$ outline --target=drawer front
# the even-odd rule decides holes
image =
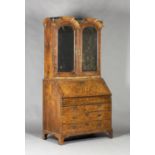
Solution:
[[[67,106],[82,105],[90,104],[105,103],[111,103],[111,97],[109,96],[102,96],[100,97],[90,97],[76,98],[64,98],[62,101],[62,106]]]
[[[111,103],[106,103],[102,104],[96,104],[92,105],[92,104],[84,106],[84,110],[88,112],[99,111],[111,111]],[[80,106],[79,107],[80,109]]]
[[[111,128],[111,121],[109,120],[106,120],[102,121],[95,121],[87,122],[79,123],[75,123],[63,124],[63,132],[64,134],[68,133],[79,134],[77,133],[88,132],[92,132],[106,130],[110,130]]]
[[[92,104],[77,106],[62,107],[62,113],[63,115],[75,113],[79,112],[84,113],[82,112],[87,112],[102,111],[111,111],[111,105],[110,103],[106,103],[104,104]]]
[[[63,115],[62,116],[62,122],[65,123],[78,123],[86,121],[86,122],[88,121],[103,120],[111,120],[111,111],[98,111],[90,112],[84,111],[86,112],[77,111],[76,112]]]

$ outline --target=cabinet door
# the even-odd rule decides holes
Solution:
[[[58,72],[72,72],[74,69],[74,31],[72,27],[70,26],[63,26],[59,28],[58,33]]]
[[[97,32],[95,28],[96,27],[87,27],[83,29],[82,38],[82,71],[97,71]]]

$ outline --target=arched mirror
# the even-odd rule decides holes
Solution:
[[[82,71],[97,71],[97,32],[95,28],[96,27],[87,27],[83,29],[83,33],[82,44],[83,44],[82,47]]]
[[[64,27],[60,27],[58,31],[58,72],[70,72],[74,70],[74,31],[72,27],[70,26],[62,26]]]

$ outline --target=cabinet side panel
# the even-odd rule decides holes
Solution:
[[[53,132],[56,133],[60,133],[61,127],[61,114],[60,116],[61,112],[60,113],[61,105],[61,97],[58,91],[58,89],[57,84],[53,81],[51,81],[51,88],[52,92],[51,97],[52,95],[52,100],[51,105],[52,103],[52,107],[51,112],[52,110],[53,114],[51,118],[50,123],[54,124],[53,125]]]
[[[52,58],[53,48],[53,44],[54,26],[53,28],[52,24],[50,20],[47,20],[45,25],[44,26],[44,79],[50,79],[53,75],[53,71],[52,62],[53,64]]]
[[[55,133],[59,133],[60,129],[60,106],[61,100],[60,95],[57,90],[56,85],[52,80],[44,80],[43,83],[43,130],[44,130]]]
[[[50,84],[48,80],[43,80],[43,130],[49,130],[49,122],[48,124],[49,120],[49,114],[48,116],[49,110],[48,111],[49,107],[50,102],[49,104],[50,100]]]

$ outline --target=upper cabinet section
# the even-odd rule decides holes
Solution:
[[[100,20],[93,18],[77,18],[73,17],[63,16],[64,17],[59,17],[45,18],[44,23],[45,53],[45,78],[59,77],[72,76],[87,76],[100,75],[100,54],[101,50],[100,46],[101,42],[101,30],[104,24]]]

